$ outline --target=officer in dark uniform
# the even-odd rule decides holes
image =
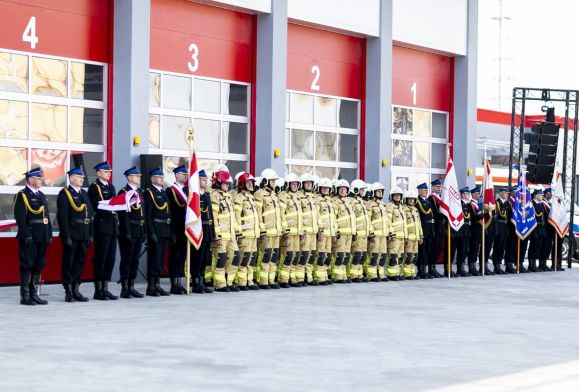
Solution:
[[[166,193],[163,188],[164,178],[163,170],[159,167],[150,171],[149,174],[151,182],[151,186],[146,189],[145,196],[145,213],[148,236],[147,257],[147,264],[148,284],[146,292],[147,296],[166,296],[171,295],[160,286],[160,275],[164,260],[166,248],[172,237],[169,201]]]
[[[510,274],[517,274],[516,264],[516,260],[518,251],[517,249],[518,239],[516,232],[515,224],[511,220],[512,216],[512,212],[514,208],[515,199],[516,195],[516,187],[511,187],[509,191],[509,196],[508,201],[510,205],[510,209],[511,213],[508,219],[508,237],[506,246],[505,257],[505,273]],[[521,269],[521,272],[528,272],[525,270]]]
[[[435,266],[440,257],[441,253],[446,256],[448,244],[447,245],[448,237],[448,220],[444,214],[441,211],[437,200],[441,199],[441,194],[443,182],[439,179],[436,179],[431,182],[432,189],[432,193],[429,197],[430,202],[433,207],[435,226],[434,236],[431,256],[432,260],[431,261]],[[443,257],[445,261],[444,264],[445,274],[441,276],[435,268],[434,277],[441,277],[448,276],[446,257]],[[451,268],[451,276],[455,275]]]
[[[81,188],[85,179],[83,168],[79,167],[68,171],[69,185],[60,191],[57,198],[57,216],[63,248],[62,249],[62,281],[65,291],[65,302],[87,302],[88,298],[82,295],[79,290],[81,282],[81,276],[85,265],[87,250],[92,241],[93,233],[93,217],[94,213],[87,192]]]
[[[420,216],[423,234],[423,242],[419,245],[418,266],[417,276],[423,279],[430,279],[435,278],[437,274],[441,276],[436,270],[436,265],[432,257],[432,249],[435,236],[434,216],[434,212],[431,200],[428,196],[428,186],[425,182],[417,186],[418,194],[419,194],[416,205]],[[428,266],[428,271],[426,270]]]
[[[471,233],[469,246],[468,265],[468,272],[469,276],[478,276],[480,275],[476,268],[477,260],[479,256],[482,238],[483,207],[483,203],[481,199],[481,192],[479,187],[476,187],[470,190],[471,196],[471,208],[473,212],[471,219]]]
[[[215,237],[215,230],[210,195],[206,191],[209,187],[206,173],[203,169],[199,171],[200,193],[200,205],[203,234],[203,238],[199,249],[192,248],[191,252],[191,256],[193,284],[193,292],[198,294],[207,293],[211,293],[215,290],[210,285],[212,281],[211,266],[211,244]],[[255,260],[251,260],[252,264]]]
[[[132,167],[124,172],[127,179],[127,185],[120,189],[119,195],[132,191],[136,191],[141,202],[131,206],[129,212],[123,211],[119,211],[119,235],[118,239],[121,257],[120,266],[119,270],[122,288],[120,296],[127,299],[133,298],[141,298],[145,296],[134,288],[134,284],[138,271],[142,247],[146,239],[146,232],[144,210],[143,202],[144,198],[140,188],[141,182],[141,173],[137,167]]]
[[[533,204],[537,226],[530,235],[530,243],[528,256],[529,260],[529,272],[545,272],[550,270],[547,266],[547,260],[548,255],[545,251],[545,241],[547,241],[547,226],[546,228],[548,217],[547,212],[542,201],[543,197],[543,193],[540,189],[533,192]],[[539,265],[537,269],[536,262],[539,258]]]
[[[472,275],[464,269],[464,264],[467,258],[470,239],[472,218],[474,214],[470,202],[470,191],[468,187],[465,187],[460,189],[463,218],[463,224],[458,231],[452,229],[451,236],[451,260],[453,260],[456,253],[457,267],[456,276],[465,277]]]
[[[52,227],[49,217],[48,205],[45,195],[40,191],[43,181],[43,173],[41,168],[37,167],[25,173],[26,181],[26,187],[16,195],[14,205],[14,214],[18,229],[17,237],[19,246],[20,276],[20,305],[47,305],[47,301],[40,298],[37,293],[41,271],[45,264],[45,256],[48,245],[52,242]]]
[[[188,195],[188,189],[187,185],[188,177],[188,171],[185,165],[181,165],[173,170],[175,177],[175,182],[166,190],[170,206],[172,230],[175,238],[175,243],[170,247],[169,262],[169,271],[171,282],[171,288],[170,293],[180,295],[185,293],[185,289],[181,283],[181,278],[184,277],[184,268],[186,257],[187,246],[189,246],[188,240],[185,234],[185,220]]]
[[[109,183],[112,173],[112,169],[109,163],[105,161],[100,163],[94,167],[98,178],[89,186],[88,195],[95,213],[94,226],[94,233],[95,253],[93,259],[93,276],[95,288],[94,299],[99,300],[115,300],[119,299],[108,290],[108,282],[110,281],[115,262],[117,243],[117,237],[119,233],[119,223],[118,214],[114,211],[109,211],[97,208],[99,201],[108,200],[115,196],[116,192],[114,186]]]
[[[495,209],[496,213],[495,220],[495,230],[493,244],[493,265],[495,274],[506,274],[501,268],[501,264],[504,257],[508,238],[509,238],[509,227],[508,227],[512,214],[512,208],[508,198],[508,188],[499,188],[499,197],[495,202]]]
[[[557,262],[556,271],[564,271],[564,268],[562,266],[562,247],[560,243],[557,247],[557,255],[555,255],[554,242],[557,234],[556,230],[554,226],[548,222],[548,219],[552,205],[552,188],[548,188],[544,190],[544,196],[542,202],[546,211],[547,220],[546,227],[547,236],[544,243],[544,258],[549,258],[551,256],[552,264],[549,270],[554,270],[554,266],[553,262],[556,258]]]

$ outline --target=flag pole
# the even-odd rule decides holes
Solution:
[[[518,275],[520,271],[520,238],[517,238],[517,267],[516,271]]]
[[[450,280],[451,276],[451,267],[452,269],[451,262],[451,241],[450,224],[448,221],[448,228],[447,241],[448,247],[447,251],[448,257],[447,256],[448,270],[448,277]]]
[[[191,261],[191,245],[188,238],[186,244],[186,259],[184,267],[184,272],[186,283],[185,290],[185,294],[190,295],[191,277],[191,273],[190,275],[191,267],[190,263]],[[188,143],[189,151],[189,159],[193,159],[192,158],[194,147],[194,134],[195,130],[192,124],[190,124],[187,130],[186,139]],[[190,190],[187,196],[187,206],[190,201],[192,196],[192,192]],[[185,227],[182,229],[185,230]],[[188,174],[191,175],[191,173]]]
[[[558,237],[557,233],[555,233],[554,248],[553,261],[552,265],[553,271],[557,272],[557,265],[558,259],[557,261],[558,253],[558,248],[557,250],[558,244]]]
[[[486,192],[487,176],[487,160],[486,145],[485,141],[484,148],[483,176],[482,186],[481,192],[483,200],[482,207],[483,207],[482,216],[482,241],[481,245],[482,249],[482,266],[481,271],[484,278],[486,270],[486,265],[487,259],[486,261],[485,244],[485,228],[486,230],[485,221],[485,211],[484,200]],[[476,172],[475,177],[476,179]]]

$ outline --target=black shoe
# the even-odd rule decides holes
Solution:
[[[148,283],[146,291],[146,296],[160,297],[160,293],[157,290],[155,286],[156,279],[151,277],[151,278],[148,279]]]
[[[294,283],[290,283],[290,287],[297,288],[302,287],[301,283],[297,282],[292,282]]]
[[[249,290],[259,290],[260,288],[257,284],[253,284],[253,285],[248,286]]]
[[[519,268],[519,272],[522,273],[528,273],[529,271],[521,264]]]
[[[155,288],[160,295],[161,296],[170,296],[170,293],[163,289],[163,288],[160,283],[160,277],[156,277],[155,280]]]
[[[210,294],[214,292],[215,291],[213,285],[209,286],[210,285],[204,285],[202,286],[204,293]]]
[[[334,280],[334,283],[341,284],[345,284],[346,282],[346,280]]]
[[[102,281],[96,281],[94,282],[95,288],[95,290],[93,298],[95,300],[107,301],[109,300],[108,296],[105,295],[102,289]]]
[[[76,301],[75,300],[73,293],[72,288],[70,284],[66,284],[64,285],[65,293],[65,302],[71,303]]]
[[[359,278],[355,278],[351,280],[353,283],[361,283],[361,280]]]
[[[307,283],[309,286],[319,286],[319,282],[315,281],[312,281]]]
[[[556,271],[561,271],[559,272],[565,271],[565,267],[564,269],[561,265],[558,265],[556,269]]]
[[[289,283],[285,282],[279,284],[281,288],[290,288],[290,287]]]
[[[478,272],[474,263],[470,263],[472,264],[469,264],[468,275],[471,276],[480,276],[479,270]]]
[[[490,269],[488,265],[489,264],[485,265],[485,272],[484,270],[485,275],[495,275],[495,272],[491,269]],[[483,271],[482,267],[480,267],[479,270],[480,275],[482,275]]]
[[[494,273],[497,275],[501,275],[505,274],[505,271],[503,271],[500,264],[494,264]]]
[[[29,271],[24,271],[26,272],[21,272],[20,277],[20,304],[23,305],[33,306],[37,304],[31,299],[30,294],[30,281],[31,275]]]
[[[261,284],[260,286],[259,284],[259,289],[265,290],[269,290],[272,288],[267,284]]]
[[[380,278],[376,277],[371,279],[370,278],[370,282],[380,282]]]
[[[433,277],[434,278],[443,278],[446,276],[441,274],[440,274],[437,269],[436,264],[432,264],[430,265],[429,266],[429,271],[430,269],[429,275]]]
[[[280,289],[280,287],[278,283],[276,282],[273,284],[271,284],[269,285],[271,289]]]
[[[516,274],[517,272],[516,268],[513,264],[509,263],[510,264],[507,264],[505,271],[506,274]]]
[[[220,292],[230,292],[231,290],[230,288],[226,286],[227,287],[223,287],[221,288],[215,289],[215,291]]]
[[[39,297],[37,293],[40,279],[40,275],[33,275],[31,278],[31,282],[29,286],[30,293],[30,297],[32,301],[39,305],[47,305],[48,301],[44,300]]]
[[[90,299],[82,295],[79,290],[80,284],[79,282],[76,282],[72,284],[72,290],[73,296],[77,302],[88,302],[89,300]]]
[[[399,277],[398,276],[392,276],[394,277],[389,277],[387,278],[391,281],[398,281],[399,279]]]
[[[332,285],[334,283],[332,279],[329,279],[326,281],[328,285]]]
[[[388,282],[390,279],[386,276],[382,277],[384,278],[380,278],[380,281],[383,282]]]
[[[134,288],[134,281],[133,279],[129,279],[128,283],[129,287],[129,291],[131,296],[135,298],[142,298],[145,296]]]
[[[240,286],[238,287],[240,291],[249,291],[249,287],[247,286]]]
[[[178,278],[171,278],[170,281],[171,281],[170,294],[179,295],[185,294],[184,293],[184,289],[180,284],[178,280]]]
[[[241,290],[240,288],[235,285],[233,285],[228,288],[230,288],[230,292],[240,292]]]
[[[121,280],[122,289],[121,287],[120,297],[125,299],[129,299],[132,298],[129,288],[128,281],[124,280],[122,282]]]
[[[322,286],[326,286],[328,285],[328,281],[322,281],[318,283],[320,284],[318,285]]]
[[[108,289],[108,280],[106,280],[102,282],[103,286],[102,287],[103,294],[107,296],[109,300],[118,300],[119,297],[112,294]]]
[[[197,294],[204,294],[205,292],[205,291],[202,285],[197,284],[193,286],[191,292]]]

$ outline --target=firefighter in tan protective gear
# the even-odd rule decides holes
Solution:
[[[356,234],[356,216],[349,197],[348,196],[350,185],[345,179],[337,180],[336,187],[337,196],[334,202],[335,204],[337,228],[336,254],[333,271],[333,280],[337,283],[349,283],[346,270],[346,266],[350,256],[352,241]]]
[[[401,269],[401,274],[407,279],[414,279],[416,276],[416,269],[418,258],[418,246],[422,244],[423,236],[422,226],[419,212],[416,206],[418,194],[414,191],[410,190],[405,193],[404,197],[406,217],[407,242],[405,245],[405,262]]]
[[[369,262],[366,271],[366,276],[371,282],[389,281],[385,274],[385,268],[387,257],[387,244],[390,222],[388,222],[386,205],[383,201],[384,187],[381,183],[376,182],[371,185],[371,191],[374,197],[367,202],[367,208],[371,218],[372,234],[368,240],[368,246]]]
[[[284,256],[279,275],[279,283],[281,288],[295,287],[301,287],[303,282],[304,270],[302,265],[301,274],[299,272],[300,268],[299,263],[301,247],[300,244],[303,234],[301,204],[299,191],[300,181],[298,175],[291,173],[285,177],[285,190],[280,191],[278,195],[280,203],[283,223],[283,230],[286,235],[281,241],[281,252]],[[301,279],[297,278],[301,276]]]
[[[263,170],[261,174],[262,180],[259,190],[254,194],[260,220],[260,237],[258,240],[258,249],[263,255],[259,265],[259,287],[262,289],[280,289],[279,284],[275,281],[276,277],[277,260],[279,260],[280,252],[280,239],[283,234],[282,229],[282,219],[279,199],[275,193],[275,184],[278,177],[277,173],[272,169],[268,168]]]
[[[317,251],[317,237],[319,230],[318,226],[317,205],[317,197],[313,191],[315,179],[310,173],[303,173],[300,178],[302,189],[300,192],[300,199],[302,211],[302,218],[304,234],[301,248],[302,250],[299,262],[300,268],[298,272],[301,274],[298,278],[303,278],[301,266],[303,266],[305,274],[305,285],[319,285],[313,278],[314,263]]]
[[[390,223],[389,230],[389,238],[387,246],[389,257],[386,269],[386,274],[389,280],[399,280],[405,278],[400,273],[400,265],[403,261],[405,241],[407,237],[406,226],[405,208],[402,202],[403,191],[398,187],[394,187],[390,192],[390,202],[386,205],[387,218]]]
[[[252,175],[246,172],[240,172],[237,176],[237,191],[234,197],[234,205],[235,215],[240,228],[240,235],[238,239],[239,253],[241,259],[237,273],[237,285],[242,291],[253,290],[257,290],[258,288],[254,281],[253,275],[257,260],[257,240],[260,235],[260,222],[255,199],[253,194],[255,179]]]
[[[337,226],[336,219],[336,213],[333,200],[331,195],[332,185],[332,181],[327,178],[322,178],[318,183],[318,191],[319,193],[317,206],[318,210],[318,224],[319,232],[317,236],[317,250],[318,254],[314,276],[315,281],[321,285],[325,285],[333,283],[328,276],[328,270],[330,266],[332,254],[332,245],[336,243]]]
[[[215,231],[216,237],[212,245],[212,251],[216,256],[217,260],[213,272],[213,277],[215,290],[224,292],[235,291],[240,291],[235,282],[240,260],[239,251],[236,239],[239,228],[235,215],[233,203],[231,196],[228,192],[230,186],[233,182],[229,172],[221,170],[213,173],[212,184],[213,190],[210,195],[215,226]]]
[[[356,236],[353,238],[351,252],[352,258],[350,268],[350,278],[353,282],[358,283],[365,281],[363,274],[363,266],[367,255],[368,239],[371,230],[370,223],[370,217],[367,210],[364,198],[367,187],[366,183],[359,179],[352,181],[350,192],[350,199],[352,207],[356,216]]]

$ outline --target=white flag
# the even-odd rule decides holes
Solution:
[[[455,170],[452,159],[449,159],[445,178],[440,198],[433,194],[440,206],[441,213],[448,218],[451,228],[457,231],[461,228],[464,222],[464,218],[462,212],[462,205]]]
[[[564,192],[561,177],[558,173],[556,176],[557,178],[555,188],[553,192],[552,203],[551,208],[549,214],[549,222],[555,229],[560,238],[562,238],[566,235],[568,231],[569,221],[566,209],[565,204]]]

